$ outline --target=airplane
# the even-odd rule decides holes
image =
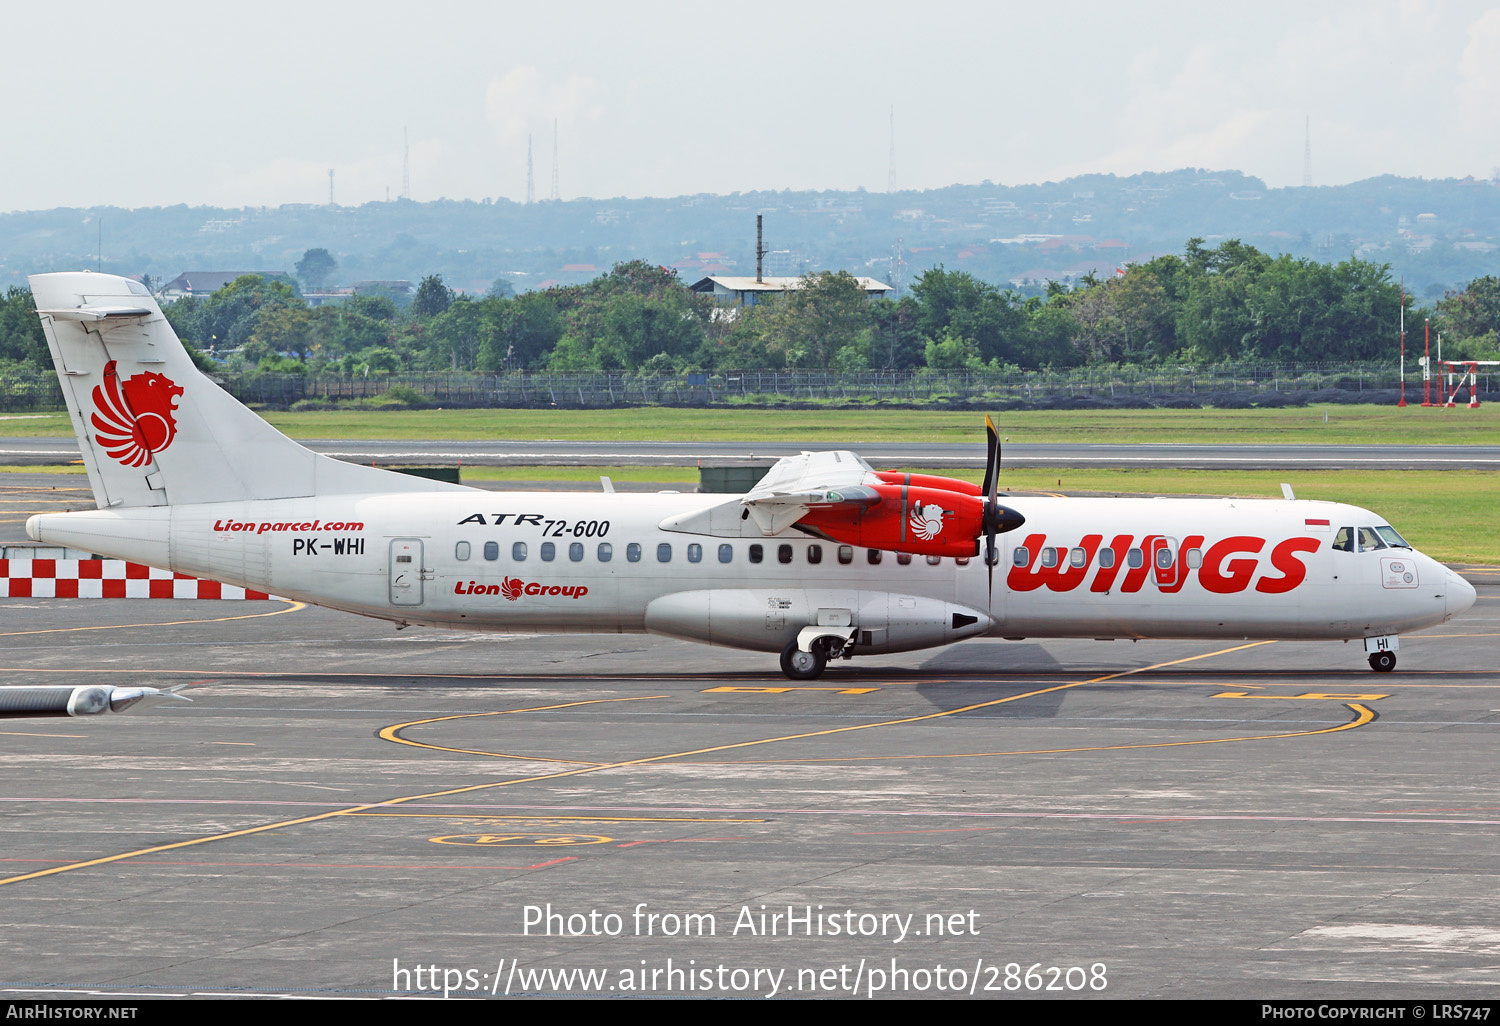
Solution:
[[[31,516],[26,531],[34,541],[85,550],[396,623],[484,631],[646,633],[776,654],[787,678],[817,679],[830,661],[937,647],[972,638],[1340,639],[1361,641],[1374,671],[1394,670],[1400,634],[1445,622],[1475,603],[1475,590],[1460,576],[1410,546],[1383,517],[1337,502],[1269,499],[999,497],[1000,437],[988,417],[985,483],[877,470],[851,451],[808,452],[782,459],[746,495],[493,492],[347,463],[314,453],[281,434],[197,370],[145,286],[101,272],[35,274],[30,282],[98,509]]]

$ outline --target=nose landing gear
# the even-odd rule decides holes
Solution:
[[[1397,661],[1396,653],[1399,647],[1399,638],[1396,634],[1366,637],[1364,643],[1371,669],[1377,672],[1389,672],[1394,669]]]

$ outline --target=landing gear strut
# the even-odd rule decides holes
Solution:
[[[1368,660],[1372,670],[1379,672],[1390,672],[1395,668],[1397,660],[1396,652],[1386,650],[1374,652],[1369,655]]]
[[[782,653],[780,662],[783,673],[792,680],[812,680],[818,678],[826,668],[828,645],[826,639],[820,639],[811,644],[811,650],[805,652],[799,649],[795,640],[789,643]]]

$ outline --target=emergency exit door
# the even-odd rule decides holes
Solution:
[[[390,603],[395,606],[417,606],[423,603],[423,582],[425,574],[423,566],[423,542],[419,539],[395,539],[390,543],[389,576],[389,593]]]

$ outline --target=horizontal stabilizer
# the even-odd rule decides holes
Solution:
[[[149,291],[141,283],[117,276],[84,271],[33,275],[29,280],[98,507],[110,509],[345,494],[454,490],[462,487],[346,463],[316,454],[281,434],[197,369]]]

